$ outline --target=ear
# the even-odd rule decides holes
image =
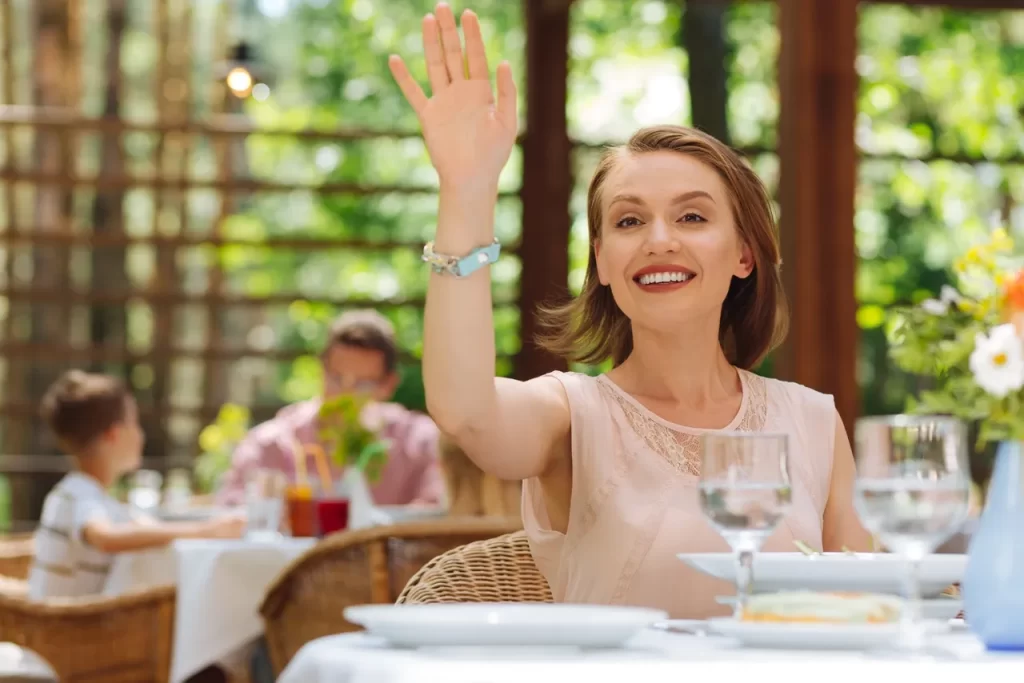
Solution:
[[[603,266],[601,258],[601,243],[600,239],[596,239],[593,243],[594,256],[595,260],[598,279],[601,285],[609,286],[610,280],[605,269]]]
[[[104,442],[111,442],[116,440],[120,434],[121,426],[120,424],[114,424],[107,429],[102,433],[101,438]]]
[[[378,400],[386,401],[393,397],[394,394],[400,381],[400,374],[396,371],[391,371],[379,386]]]
[[[752,272],[755,266],[755,262],[752,250],[747,242],[743,241],[741,245],[740,259],[734,272],[734,276],[743,279],[747,278]]]

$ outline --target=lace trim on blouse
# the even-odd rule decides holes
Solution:
[[[631,428],[645,443],[650,449],[661,456],[676,470],[687,475],[700,476],[700,434],[684,432],[682,426],[676,431],[653,419],[650,414],[634,405],[619,392],[601,382],[601,390],[614,399],[625,415]],[[764,428],[767,414],[767,392],[765,378],[740,370],[740,377],[746,396],[744,411],[734,429],[738,431],[759,431]]]

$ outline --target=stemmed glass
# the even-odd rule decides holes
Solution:
[[[788,436],[783,434],[736,432],[715,432],[702,438],[702,461],[699,487],[702,512],[729,544],[737,558],[737,598],[734,614],[737,618],[742,615],[753,583],[753,556],[773,532],[786,513],[792,499],[788,461]]]
[[[855,506],[862,523],[886,548],[902,556],[907,564],[906,585],[906,605],[901,622],[902,642],[905,649],[919,650],[923,643],[920,616],[919,566],[923,558],[934,551],[960,529],[968,517],[971,479],[967,460],[966,431],[964,423],[954,417],[895,415],[863,418],[857,421],[855,437],[857,472],[855,487]]]

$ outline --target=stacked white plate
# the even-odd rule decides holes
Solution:
[[[897,555],[881,553],[824,553],[811,555],[794,553],[760,553],[754,559],[754,591],[758,594],[785,591],[848,592],[901,595],[908,569],[907,563]],[[889,646],[900,637],[900,624],[808,624],[745,622],[725,618],[709,620],[708,628],[711,632],[736,638],[747,646],[821,649],[863,649]],[[962,609],[961,601],[941,595],[951,585],[961,581],[966,567],[966,555],[936,554],[922,559],[918,571],[922,601],[923,627],[929,635],[950,630],[950,622]],[[732,583],[736,582],[736,558],[730,553],[696,553],[677,556],[685,563],[701,572]],[[717,600],[724,604],[734,604],[734,596],[722,596]]]
[[[620,647],[641,631],[667,617],[665,612],[650,609],[592,605],[544,604],[465,603],[461,604],[369,605],[349,607],[343,612],[346,619],[365,628],[370,634],[380,637],[397,647],[544,647],[609,648]]]

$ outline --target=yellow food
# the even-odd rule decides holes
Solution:
[[[819,593],[808,591],[794,591],[751,596],[741,616],[742,621],[773,623],[867,623],[871,624],[892,623],[899,619],[902,607],[902,600],[895,596],[859,593],[847,593],[841,592]]]

